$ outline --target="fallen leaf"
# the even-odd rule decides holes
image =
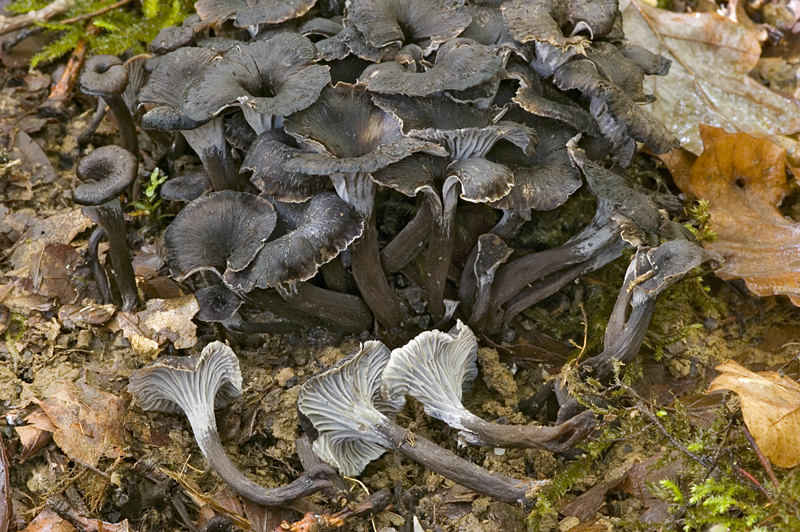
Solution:
[[[721,373],[709,385],[708,392],[719,390],[731,390],[739,396],[744,421],[761,451],[772,463],[779,467],[792,467],[800,463],[800,384],[775,372],[767,372],[753,373],[730,359],[715,368]]]
[[[19,425],[14,427],[20,439],[23,448],[19,456],[20,463],[23,463],[36,453],[40,449],[50,442],[52,438],[52,433],[59,429],[52,422],[41,407],[38,407],[24,418],[26,425]]]
[[[22,532],[77,532],[76,528],[53,511],[49,509],[44,509]]]
[[[576,517],[583,522],[594,516],[604,503],[607,492],[620,484],[625,477],[622,477],[617,480],[595,484],[593,487],[583,493],[564,507],[559,511],[562,515]]]
[[[20,277],[27,277],[28,273],[27,269],[33,258],[39,256],[46,245],[51,244],[68,244],[80,233],[91,226],[93,222],[83,215],[80,209],[76,209],[53,215],[47,218],[30,220],[30,225],[9,251],[12,251],[9,261],[15,270],[5,275]]]
[[[767,134],[793,154],[797,142],[785,137],[800,131],[800,106],[796,100],[779,94],[753,80],[747,75],[756,65],[761,55],[761,47],[756,37],[744,27],[717,13],[678,14],[656,8],[638,0],[631,0],[627,6],[624,0],[621,4],[626,40],[673,60],[668,76],[649,76],[645,82],[645,90],[657,97],[649,111],[670,129],[681,141],[683,147],[698,155],[703,150],[698,123],[710,124],[728,130]]]
[[[124,403],[120,398],[92,387],[80,380],[76,382],[65,382],[55,395],[43,401],[34,400],[45,412],[57,429],[53,434],[53,439],[66,455],[80,463],[96,467],[101,457],[106,456],[117,457],[122,453],[121,448],[123,444],[123,422],[126,408]]]
[[[170,340],[177,349],[185,349],[193,346],[196,342],[196,327],[191,320],[199,310],[199,305],[194,295],[191,294],[178,299],[152,299],[147,301],[146,310],[138,313],[140,329],[149,337],[154,340],[160,345]]]
[[[26,288],[35,293],[49,297],[57,297],[61,303],[72,304],[78,299],[78,293],[72,282],[72,274],[82,259],[81,255],[69,244],[47,244],[38,256],[33,256],[28,269],[29,279],[31,286]]]
[[[785,218],[777,207],[788,192],[784,150],[765,139],[757,139],[745,133],[730,134],[719,128],[701,125],[701,129],[705,150],[693,165],[689,176],[677,173],[672,176],[681,190],[709,202],[711,228],[718,236],[714,242],[706,243],[706,247],[722,254],[726,261],[715,273],[723,279],[743,278],[750,290],[760,296],[787,295],[795,305],[800,306],[800,224]]]

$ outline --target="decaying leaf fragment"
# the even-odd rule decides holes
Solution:
[[[76,382],[65,382],[55,395],[43,401],[34,400],[44,411],[57,429],[53,434],[53,439],[66,455],[77,462],[96,467],[100,458],[107,455],[115,457],[120,455],[123,442],[123,421],[126,409],[123,401],[114,395],[97,389],[80,380]]]
[[[718,238],[705,246],[722,254],[727,262],[715,273],[723,279],[743,278],[750,290],[760,296],[787,295],[795,305],[800,306],[800,224],[785,218],[777,207],[788,192],[784,150],[765,139],[757,139],[745,133],[730,134],[719,128],[700,125],[705,150],[692,166],[689,177],[677,173],[673,176],[680,189],[709,202],[711,227]]]
[[[775,372],[751,372],[732,360],[728,360],[715,368],[722,373],[710,383],[708,391],[731,390],[739,396],[744,420],[746,425],[763,454],[774,464],[779,467],[792,467],[800,463],[800,384]]]
[[[716,13],[701,13],[679,14],[653,7],[640,0],[623,1],[619,3],[623,16],[626,41],[673,60],[668,77],[653,76],[646,80],[644,90],[657,97],[649,111],[681,140],[681,145],[696,154],[700,153],[702,146],[697,124],[704,123],[734,131],[761,132],[788,149],[789,155],[795,157],[796,142],[786,137],[800,131],[800,104],[762,85],[747,75],[756,65],[761,55],[761,47],[756,37],[744,26]]]

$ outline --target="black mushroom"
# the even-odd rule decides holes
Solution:
[[[184,47],[159,57],[147,83],[139,93],[139,102],[148,109],[142,119],[142,128],[146,130],[172,131],[179,130],[201,160],[215,191],[228,190],[247,190],[250,186],[246,179],[240,176],[224,134],[222,116],[203,121],[194,120],[187,116],[180,108],[181,97],[186,86],[204,71],[214,60],[219,58],[218,54],[205,48],[190,48]]]
[[[473,332],[460,322],[448,333],[434,330],[423,332],[403,347],[393,350],[389,361],[382,375],[382,389],[413,397],[422,403],[427,414],[441,420],[459,431],[458,438],[459,442],[482,446],[538,448],[553,452],[563,452],[580,443],[595,428],[595,420],[591,412],[587,411],[554,428],[536,425],[505,425],[489,423],[469,412],[461,402],[462,389],[477,377],[477,340]]]
[[[128,71],[118,57],[109,55],[95,55],[87,60],[79,80],[81,90],[86,94],[102,98],[106,103],[113,113],[119,126],[121,141],[121,147],[138,156],[138,139],[135,125],[129,109],[123,97],[128,84]]]
[[[332,486],[328,478],[336,472],[329,465],[321,464],[305,472],[300,478],[283,487],[267,489],[248,479],[229,459],[222,445],[217,430],[214,412],[215,408],[221,408],[242,395],[242,378],[237,357],[230,348],[220,342],[213,342],[205,347],[199,355],[187,357],[165,357],[134,373],[129,380],[129,389],[139,406],[145,410],[173,413],[182,412],[186,415],[201,451],[221,479],[242,496],[261,505],[270,506],[284,505]]]
[[[139,300],[135,276],[129,252],[121,203],[119,197],[138,178],[138,160],[132,153],[118,146],[111,145],[96,149],[80,161],[76,170],[77,177],[84,182],[73,191],[73,201],[84,206],[81,212],[102,228],[109,240],[109,253],[116,283],[122,299],[122,311],[131,312],[137,305]],[[104,277],[97,280],[98,284],[104,283]],[[99,268],[95,268],[95,275],[99,274]]]
[[[270,39],[237,46],[222,57],[209,65],[204,72],[189,83],[181,97],[181,109],[189,118],[204,123],[230,107],[237,106],[241,108],[248,122],[258,135],[272,128],[275,120],[306,108],[317,99],[322,89],[330,80],[329,67],[315,64],[317,48],[306,38],[298,34],[280,33]]]
[[[335,366],[307,381],[301,388],[298,403],[299,410],[308,420],[317,436],[313,446],[315,453],[325,461],[336,466],[343,475],[357,476],[369,462],[379,457],[388,449],[394,450],[467,488],[505,502],[524,502],[545,483],[538,481],[520,481],[482,468],[405,429],[392,420],[406,402],[400,389],[383,386],[381,390],[381,375],[390,357],[390,350],[380,342],[370,341],[362,345],[361,349]]]

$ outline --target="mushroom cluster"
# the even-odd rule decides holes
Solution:
[[[496,333],[522,310],[578,277],[619,257],[624,246],[619,215],[632,222],[653,241],[663,220],[648,192],[635,188],[625,170],[639,141],[658,154],[677,146],[677,140],[639,105],[653,100],[643,90],[644,75],[666,75],[670,61],[625,42],[616,0],[519,0],[504,2],[440,0],[352,0],[347,2],[198,0],[197,13],[180,27],[164,29],[150,46],[154,53],[144,64],[146,79],[134,92],[141,128],[158,142],[187,143],[203,164],[200,170],[171,178],[164,186],[166,196],[186,203],[164,235],[163,250],[174,278],[193,281],[201,304],[200,318],[237,330],[276,331],[289,324],[334,326],[354,334],[371,328],[375,320],[384,328],[425,329],[459,317],[481,332]],[[599,202],[594,221],[563,246],[534,253],[509,246],[511,240],[534,211],[551,210],[565,203],[586,181]],[[92,60],[83,90],[103,97],[118,118],[124,148],[137,152],[136,136],[123,97],[125,68],[112,60]],[[483,204],[499,218],[496,224],[467,230],[460,213],[470,213],[470,204]],[[408,213],[403,226],[387,220],[387,202],[402,204]],[[245,308],[268,312],[266,321],[250,322],[241,311]],[[602,158],[614,163],[613,173],[595,162]],[[600,184],[593,174],[604,171],[613,175]]]

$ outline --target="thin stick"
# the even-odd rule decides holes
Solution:
[[[75,22],[92,18],[103,14],[107,12],[118,8],[133,1],[131,0],[121,0],[111,5],[91,13],[81,15],[68,19],[62,21],[58,21],[59,24],[71,24]]]
[[[70,100],[73,90],[78,78],[79,73],[85,60],[87,49],[87,41],[81,38],[78,42],[59,81],[53,86],[48,97],[48,100],[59,102],[64,102]]]
[[[763,454],[749,431],[745,425],[742,425],[741,428],[746,438],[754,450],[759,460],[766,471],[772,483],[776,490],[780,490],[779,483],[769,462]]]
[[[0,16],[0,36],[19,30],[38,22],[44,22],[65,11],[75,5],[75,0],[56,0],[41,9],[12,17],[8,17]]]

